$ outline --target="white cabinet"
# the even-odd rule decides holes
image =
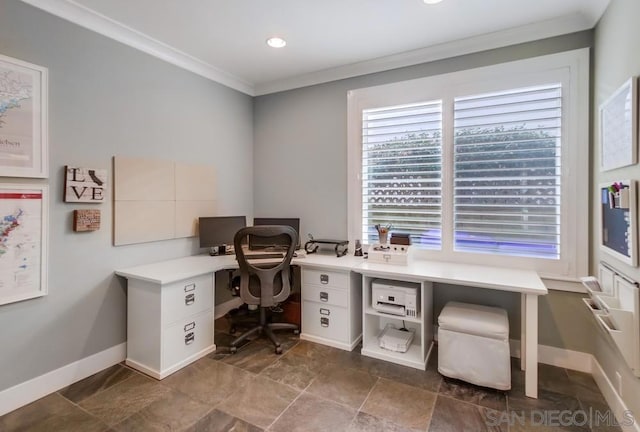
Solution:
[[[301,338],[323,344],[350,351],[359,343],[362,334],[361,285],[361,280],[360,276],[347,270],[342,271],[333,269],[311,268],[303,267],[301,292],[303,304],[302,309],[302,321]]]
[[[402,281],[405,286],[408,281],[419,290],[419,304],[417,316],[398,316],[377,311],[372,306],[372,284],[376,277],[362,275],[363,293],[363,346],[360,354],[418,369],[425,370],[428,359],[433,343],[433,290],[432,283],[427,281],[418,281],[407,279]],[[379,336],[387,324],[391,324],[394,328],[399,329],[403,327],[414,331],[414,336],[411,344],[406,352],[398,352],[387,349],[381,348],[379,342]]]
[[[214,339],[214,324],[213,303],[214,273],[210,273],[166,284],[128,277],[128,294],[127,355],[126,364],[157,379],[162,379],[181,368],[215,350]]]

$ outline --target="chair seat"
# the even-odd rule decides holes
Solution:
[[[438,319],[439,328],[446,330],[501,340],[508,340],[509,332],[508,317],[505,310],[498,308],[479,305],[454,302],[449,302],[443,309]]]

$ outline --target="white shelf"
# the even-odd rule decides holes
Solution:
[[[422,322],[421,314],[416,317],[402,316],[396,315],[383,313],[376,310],[371,307],[367,307],[365,311],[366,315],[373,315],[407,322],[420,323]]]
[[[377,337],[375,343],[372,342],[362,347],[361,354],[374,358],[422,370],[425,370],[428,357],[422,358],[422,347],[419,342],[414,341],[409,348],[407,352],[403,353],[393,351],[381,348],[377,345]]]

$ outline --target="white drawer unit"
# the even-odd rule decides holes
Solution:
[[[350,285],[350,272],[340,272],[331,270],[311,269],[303,269],[302,274],[302,282],[303,286],[310,284],[337,288],[348,289]]]
[[[168,366],[177,364],[195,355],[213,344],[213,315],[211,309],[194,317],[190,317],[167,327],[164,332],[162,340],[162,364]]]
[[[190,363],[215,350],[213,302],[214,274],[210,273],[175,282],[163,284],[140,279],[128,278],[128,292],[127,355],[126,364],[157,379],[162,379]]]
[[[302,290],[302,299],[305,300],[317,302],[323,304],[339,306],[347,308],[349,304],[349,290],[345,289],[337,289],[324,286],[320,286],[309,284]]]
[[[302,325],[305,332],[327,340],[331,340],[345,344],[349,342],[349,314],[347,308],[309,301],[304,301],[302,313],[303,318]]]
[[[163,324],[169,324],[183,319],[184,318],[206,310],[211,309],[213,302],[213,281],[211,273],[171,284],[162,287],[162,300]]]
[[[302,268],[302,326],[300,338],[350,351],[354,349],[362,338],[362,303],[361,276],[348,270],[342,271],[318,268]]]

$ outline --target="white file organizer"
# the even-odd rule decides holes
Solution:
[[[637,283],[620,274],[608,267],[600,263],[599,270],[599,278],[592,277],[582,278],[582,282],[591,297],[582,299],[593,315],[599,325],[611,338],[620,351],[626,362],[636,376],[640,376],[640,298]]]

